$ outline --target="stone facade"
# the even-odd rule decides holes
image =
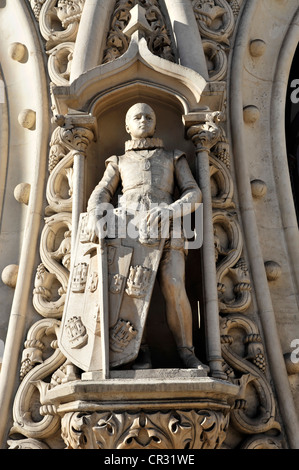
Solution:
[[[291,122],[296,115],[296,75],[290,86],[290,73],[299,39],[298,0],[97,0],[27,0],[23,2],[0,1],[1,42],[0,47],[0,254],[1,283],[0,352],[3,356],[0,377],[0,439],[2,448],[67,449],[266,449],[299,448],[299,370],[296,350],[299,344],[298,273],[299,239],[295,196],[289,172],[285,117]],[[74,279],[76,241],[91,193],[102,177],[108,156],[124,154],[126,111],[137,102],[146,102],[154,109],[157,119],[156,133],[167,149],[182,149],[203,196],[203,247],[190,251],[186,263],[186,287],[193,315],[193,340],[196,354],[210,369],[183,368],[165,319],[165,311],[158,286],[153,287],[148,314],[148,334],[152,355],[152,368],[139,370],[128,367],[109,367],[105,321],[108,300],[101,298],[101,315],[93,334],[102,340],[96,354],[105,359],[96,368],[73,360],[63,346],[63,331],[69,332],[74,350],[86,347],[87,332],[80,316],[82,303],[66,325],[64,308],[68,303],[69,279]],[[134,335],[128,322],[116,331],[123,341]],[[116,278],[114,288],[119,288],[121,277]]]

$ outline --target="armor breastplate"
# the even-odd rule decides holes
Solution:
[[[173,152],[167,152],[161,148],[146,152],[129,151],[119,158],[119,169],[121,177],[123,190],[123,196],[120,202],[126,201],[126,204],[137,203],[147,206],[151,203],[156,203],[160,204],[163,202],[169,204],[173,202],[174,183],[174,157]]]

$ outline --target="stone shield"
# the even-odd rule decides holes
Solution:
[[[110,367],[116,367],[134,360],[138,355],[154,285],[164,245],[164,240],[155,240],[148,244],[138,238],[134,239],[129,237],[109,239],[103,239],[100,244],[90,243],[85,239],[84,228],[85,214],[81,214],[76,247],[73,260],[63,316],[59,341],[59,346],[68,359],[84,371],[103,371],[106,377]]]

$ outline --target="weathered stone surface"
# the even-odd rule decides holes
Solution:
[[[290,178],[298,171],[287,163],[296,161],[296,147],[285,149],[292,122],[298,112],[296,79],[288,86],[290,69],[298,42],[298,1],[196,0],[185,2],[149,0],[136,1],[32,0],[28,2],[0,2],[1,41],[0,46],[0,264],[3,281],[0,286],[1,315],[0,338],[5,346],[0,376],[0,446],[16,448],[184,448],[299,448],[299,379],[297,362],[299,265],[298,226]],[[59,342],[80,212],[85,213],[90,195],[104,173],[107,157],[124,154],[123,143],[128,139],[124,125],[125,112],[136,102],[147,102],[157,113],[157,133],[167,149],[179,148],[185,155],[204,198],[203,249],[189,250],[186,266],[185,280],[192,311],[195,353],[207,363],[211,370],[184,369],[164,317],[165,307],[155,285],[148,317],[153,369],[133,370],[130,363],[101,374],[93,370],[83,373],[60,351]],[[85,325],[77,312],[69,325],[76,352],[86,346]],[[123,346],[134,331],[125,321],[112,334]],[[114,292],[122,286],[120,276],[112,279]],[[122,432],[109,439],[109,430],[118,428]],[[127,291],[137,291],[132,281]],[[90,286],[97,284],[95,275],[90,281]],[[142,400],[143,412],[135,405]],[[198,332],[199,310],[202,324]],[[285,130],[285,115],[290,122]],[[104,390],[104,402],[98,395]]]

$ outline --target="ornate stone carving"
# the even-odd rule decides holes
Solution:
[[[58,44],[75,41],[81,16],[85,1],[86,0],[46,0],[39,14],[39,23],[42,35],[47,40],[47,49],[49,50]]]
[[[228,38],[232,34],[234,27],[234,17],[230,6],[226,0],[192,0],[193,7],[198,23],[199,29],[203,37],[216,41],[219,43],[229,43]]]
[[[40,30],[43,37],[46,41],[46,48],[49,56],[48,65],[49,76],[54,85],[68,85],[69,81],[75,42],[82,13],[85,2],[85,0],[29,0],[35,16],[39,23]]]
[[[194,125],[189,128],[187,133],[189,138],[192,139],[198,150],[206,150],[209,152],[211,148],[215,146],[219,139],[221,131],[217,123],[214,121],[218,119],[220,113],[218,112],[211,114],[208,120],[202,124]]]
[[[76,349],[82,348],[86,343],[88,339],[88,337],[85,326],[82,322],[81,317],[73,317],[69,319],[67,325],[66,323],[66,328],[70,343],[71,343],[71,348]]]
[[[282,447],[282,442],[281,438],[268,435],[264,434],[257,434],[245,440],[242,444],[241,448],[244,449],[251,449],[255,450],[262,449],[270,449],[274,450],[281,449]]]
[[[69,274],[70,250],[70,244],[69,240],[71,224],[71,218],[69,214],[65,213],[60,213],[52,216],[46,219],[46,223],[41,236],[41,245],[40,249],[42,262],[38,267],[35,280],[35,287],[33,293],[33,303],[37,311],[44,317],[60,318],[62,313]],[[61,240],[61,233],[63,230],[63,237]]]
[[[67,361],[53,340],[49,346],[47,339],[56,333],[62,313],[69,274],[71,249],[71,214],[73,207],[73,160],[77,151],[84,153],[93,135],[88,128],[65,125],[63,116],[60,125],[52,135],[49,163],[49,183],[47,189],[46,223],[41,238],[41,263],[37,269],[33,299],[35,308],[45,319],[37,322],[29,332],[24,347],[20,375],[22,382],[17,394],[14,409],[15,424],[11,432],[29,437],[23,440],[9,440],[10,448],[47,448],[41,439],[53,436],[60,427],[56,406],[43,402],[46,387],[56,387],[68,381],[80,378],[73,364]],[[262,338],[256,323],[247,312],[251,302],[250,278],[243,251],[242,234],[234,204],[234,186],[230,171],[231,163],[229,144],[223,127],[211,121],[191,130],[189,134],[196,145],[209,152],[215,246],[215,258],[218,288],[224,368],[230,381],[241,386],[232,415],[231,426],[242,435],[252,435],[241,444],[241,448],[275,448],[280,446],[279,439],[263,434],[276,429],[279,434],[279,426],[275,419],[275,404],[269,380]],[[228,428],[228,414],[207,410],[188,411],[114,412],[75,412],[64,415],[62,423],[63,437],[68,448],[119,448],[138,449],[221,448]],[[73,51],[84,1],[30,0],[37,19],[41,16],[41,30],[47,42],[49,57],[49,74],[54,85],[68,85]],[[202,37],[211,80],[218,81],[225,78],[227,67],[227,49],[233,29],[234,19],[239,13],[239,4],[237,0],[192,1]],[[147,32],[148,47],[155,55],[175,61],[170,38],[158,1],[139,1],[146,10],[146,18],[154,33]],[[104,63],[117,58],[125,52],[129,42],[124,31],[130,20],[130,10],[136,2],[118,0],[107,40]],[[121,353],[136,334],[134,324],[120,318],[112,327],[112,346]],[[87,340],[86,326],[79,317],[72,316],[71,335],[75,349],[84,346]],[[126,277],[113,270],[109,291],[115,296],[124,290]],[[99,281],[97,273],[92,272],[85,278],[84,289],[95,293]],[[113,265],[113,248],[109,253],[109,263]],[[150,165],[146,162],[143,171],[150,171]],[[135,287],[132,276],[129,288]]]
[[[279,436],[280,426],[275,417],[275,403],[272,389],[268,380],[267,365],[260,333],[254,319],[247,317],[249,308],[251,304],[251,290],[249,273],[243,251],[243,237],[234,202],[234,187],[230,167],[230,149],[222,124],[209,121],[204,124],[193,126],[188,130],[188,134],[192,139],[198,150],[205,150],[209,152],[213,216],[215,259],[219,301],[218,305],[220,317],[222,352],[224,362],[223,366],[229,380],[240,385],[240,391],[231,414],[231,427],[242,435],[259,435],[257,446],[262,445],[268,446],[267,436],[261,433],[276,432]],[[279,438],[268,445],[280,447]],[[224,188],[230,189],[226,193],[229,197],[219,197],[220,193],[225,194]],[[253,413],[253,409],[258,409],[260,413]],[[244,441],[244,448],[250,444]]]
[[[152,271],[149,268],[141,266],[131,266],[130,269],[129,276],[127,282],[126,293],[131,296],[139,298],[144,297],[148,289],[150,284],[150,280]]]
[[[129,41],[124,32],[124,31],[130,20],[130,11],[136,4],[140,4],[145,10],[145,16],[152,30],[148,38],[148,47],[151,52],[167,60],[174,61],[174,54],[172,50],[172,44],[170,36],[167,30],[166,23],[160,8],[158,0],[117,0],[111,19],[110,29],[108,34],[104,54],[103,63],[111,61],[119,57],[125,53],[129,45]]]
[[[199,30],[203,40],[203,46],[206,57],[209,74],[211,80],[221,80],[225,78],[227,70],[227,55],[230,43],[229,39],[233,32],[235,24],[235,17],[238,13],[239,9],[238,1],[234,0],[229,2],[225,0],[192,0],[192,3]]]
[[[111,331],[110,336],[110,349],[121,354],[133,338],[137,335],[137,331],[135,330],[133,325],[128,321],[122,320],[124,319],[119,319],[118,321]]]
[[[57,127],[54,131],[50,142],[49,165],[49,176],[46,193],[48,204],[46,211],[45,225],[42,231],[40,249],[42,263],[38,266],[35,281],[35,286],[33,294],[33,304],[38,313],[45,317],[56,318],[61,318],[64,304],[69,275],[71,251],[73,190],[73,163],[76,152],[85,154],[87,147],[95,135],[89,127],[74,126],[71,122],[64,127]],[[62,123],[65,124],[65,118]]]
[[[182,411],[178,410],[167,412],[154,412],[148,413],[144,412],[132,413],[83,413],[77,412],[65,414],[62,420],[62,436],[68,449],[125,449],[129,450],[146,449],[220,449],[225,438],[229,417],[221,412],[207,410],[193,411]]]
[[[52,319],[42,319],[33,325],[29,330],[22,358],[21,373],[22,382],[18,389],[14,402],[13,413],[14,423],[10,432],[11,436],[18,434],[35,439],[42,439],[52,435],[59,429],[60,423],[59,417],[55,415],[55,408],[48,407],[45,411],[42,409],[41,402],[36,393],[39,382],[50,375],[65,362],[65,358],[57,347],[56,336],[56,330],[59,326],[59,321]],[[42,353],[48,353],[49,347],[52,352],[48,357]]]
[[[43,390],[42,380],[47,377],[53,384],[62,381],[73,380],[77,377],[72,364],[68,364],[64,356],[58,348],[55,339],[64,305],[69,275],[71,248],[72,220],[72,173],[67,174],[67,170],[72,170],[72,164],[76,153],[84,154],[88,145],[94,134],[88,126],[75,128],[73,121],[67,123],[66,127],[55,129],[51,140],[50,149],[49,175],[47,194],[49,205],[46,210],[45,224],[41,234],[40,250],[41,262],[37,269],[33,294],[33,304],[37,312],[46,318],[35,323],[29,330],[27,339],[24,345],[20,375],[21,382],[15,398],[14,407],[14,425],[10,432],[13,437],[17,433],[28,437],[28,441],[14,441],[9,444],[13,447],[23,448],[27,446],[37,448],[31,439],[43,439],[49,436],[53,436],[60,426],[60,420],[55,411],[55,407],[42,404]],[[78,328],[77,321],[77,336],[72,335],[74,348],[80,347],[86,340],[83,329]],[[54,336],[50,344],[48,339]],[[85,120],[80,116],[80,122]],[[61,124],[66,124],[64,119]]]
[[[221,320],[222,350],[224,359],[241,378],[237,379],[235,374],[231,370],[230,379],[234,382],[238,379],[241,386],[239,395],[236,401],[235,409],[231,412],[231,422],[239,431],[245,434],[255,434],[262,433],[272,430],[280,430],[280,425],[275,419],[275,405],[274,396],[265,374],[266,370],[266,364],[263,346],[259,332],[257,327],[253,321],[240,314],[235,314],[227,316]],[[232,345],[238,341],[238,336],[241,332],[243,336],[243,353]],[[252,416],[250,411],[253,404],[252,399],[254,395],[257,408],[259,412]],[[247,397],[251,402],[251,406],[248,404]],[[234,337],[229,333],[234,332]]]
[[[60,86],[68,85],[69,83],[74,49],[75,43],[71,42],[67,42],[65,43],[59,44],[52,49],[49,53],[48,67],[50,79],[55,85]]]
[[[181,232],[175,234],[169,230],[170,218],[174,224],[177,216],[181,221],[181,207],[185,207],[190,215],[200,200],[201,194],[183,153],[178,150],[169,153],[164,148],[161,140],[153,139],[156,125],[156,116],[154,110],[145,103],[137,103],[128,110],[125,123],[126,129],[131,136],[124,155],[117,157],[112,157],[107,160],[105,173],[91,195],[87,207],[87,214],[82,215],[79,227],[80,238],[76,245],[73,255],[72,277],[63,315],[60,347],[69,360],[85,371],[106,370],[106,366],[115,367],[137,360],[144,332],[153,289],[159,266],[161,266],[159,277],[161,288],[166,304],[166,314],[184,367],[208,370],[195,356],[192,340],[192,316],[191,307],[186,293],[183,274],[185,261],[184,242]],[[122,192],[118,205],[122,211],[127,211],[128,229],[125,238],[113,236],[117,255],[108,258],[109,233],[103,235],[99,227],[106,222],[104,212],[121,184]],[[69,337],[63,332],[74,316],[80,316],[84,326],[90,322],[93,303],[98,312],[98,326],[101,332],[98,338],[91,334],[82,354],[69,345]],[[162,213],[167,223],[165,235],[157,232],[154,237],[148,230],[147,237],[144,230],[139,230],[142,219],[147,221],[147,226],[153,228],[158,219],[162,218]],[[88,272],[97,271],[100,279],[98,297],[92,297],[86,288]],[[109,364],[105,365],[105,354],[100,350],[109,350]],[[110,345],[107,341],[105,333],[110,325]],[[173,191],[176,186],[182,197],[175,198]],[[116,218],[119,213],[111,205],[110,210]],[[137,237],[131,235],[130,230],[133,226],[137,233]],[[162,256],[167,250],[167,256],[161,264]],[[119,300],[114,299],[117,290],[120,296]],[[60,164],[59,162],[51,174],[55,173]],[[108,308],[110,321],[106,320]],[[155,175],[160,174],[161,182]],[[90,268],[92,261],[94,268]],[[90,346],[94,340],[94,347]]]
[[[41,449],[49,449],[49,446],[43,442],[36,439],[10,439],[12,440],[8,440],[9,449]]]
[[[73,277],[71,281],[71,288],[72,292],[76,292],[81,293],[85,291],[86,282],[87,282],[88,267],[87,263],[80,263],[74,267]]]
[[[41,9],[46,0],[30,0],[30,3],[36,19],[39,20],[39,16],[41,11]]]

